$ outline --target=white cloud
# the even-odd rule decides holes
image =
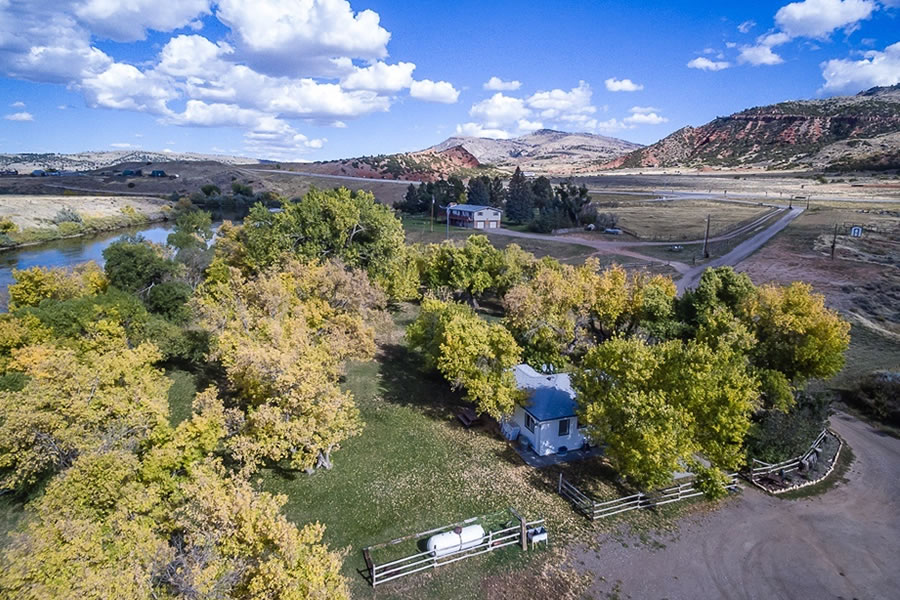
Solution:
[[[185,0],[169,5],[143,0],[61,0],[55,3],[0,0],[0,76],[66,85],[70,90],[81,92],[88,106],[143,112],[158,116],[163,123],[187,126],[229,126],[247,129],[246,143],[260,150],[285,151],[293,143],[297,151],[321,147],[325,138],[307,139],[287,120],[298,119],[327,126],[345,127],[347,121],[370,113],[388,110],[400,92],[408,88],[410,97],[427,101],[450,103],[458,101],[459,92],[449,81],[413,80],[414,63],[385,61],[390,33],[381,26],[378,14],[370,10],[355,12],[346,0],[259,0],[249,3],[238,0]],[[230,30],[217,42],[196,33],[167,36],[156,58],[133,64],[117,61],[93,45],[95,39],[130,40],[144,39],[148,31],[170,32],[184,27],[197,33],[212,13]]]
[[[771,46],[760,44],[753,46],[746,46],[742,47],[738,58],[738,62],[749,64],[754,66],[767,65],[775,65],[784,62],[781,56],[772,51]]]
[[[794,2],[784,6],[777,11],[775,21],[781,30],[792,37],[825,38],[836,29],[853,25],[868,18],[877,7],[875,0],[805,0],[801,2]]]
[[[660,109],[650,106],[645,107],[641,106],[634,106],[629,109],[629,113],[636,114],[647,114],[657,112],[661,112]]]
[[[535,131],[543,128],[543,123],[539,121],[530,121],[526,119],[519,119],[516,124],[519,132],[526,133]]]
[[[453,85],[445,81],[434,81],[427,79],[417,81],[413,81],[410,87],[410,96],[417,99],[434,102],[450,104],[455,103],[458,99],[460,92],[453,87]]]
[[[860,60],[842,59],[834,59],[822,63],[822,74],[825,80],[823,90],[830,91],[847,90],[856,91],[876,86],[888,86],[900,83],[900,41],[885,48],[884,52],[876,51],[867,51]]]
[[[510,133],[502,129],[496,128],[485,128],[480,124],[472,122],[457,125],[456,130],[457,135],[495,139],[507,139],[511,137]]]
[[[656,125],[668,122],[668,119],[659,115],[655,112],[644,113],[638,112],[639,113],[634,113],[622,120],[626,123],[636,125]]]
[[[396,92],[410,87],[413,82],[412,73],[415,68],[415,63],[403,62],[391,65],[378,61],[366,68],[357,68],[351,73],[342,79],[341,84],[344,89],[353,90],[361,89],[366,90],[389,92]]]
[[[606,90],[614,92],[631,92],[643,90],[644,88],[643,84],[638,84],[629,79],[624,79],[620,80],[615,78],[610,78],[605,80]]]
[[[477,103],[471,107],[469,114],[481,123],[487,129],[500,129],[513,124],[521,119],[525,119],[531,115],[531,110],[525,105],[525,101],[519,98],[510,97],[498,92],[491,97]]]
[[[521,86],[521,82],[517,80],[505,81],[493,75],[488,81],[483,84],[483,88],[486,90],[497,91],[513,91],[518,90]]]
[[[199,16],[209,14],[209,0],[179,0],[175,2],[160,2],[156,0],[81,0],[75,4],[74,15],[97,36],[120,42],[129,42],[144,39],[147,30],[170,31],[187,25]]]
[[[740,33],[745,34],[747,33],[756,26],[756,22],[752,20],[748,20],[739,24],[737,28]]]
[[[22,101],[16,101],[12,103],[11,102],[10,107],[17,108],[23,108],[27,105]]]
[[[592,89],[586,82],[580,81],[578,86],[568,91],[560,89],[555,89],[548,91],[540,91],[530,96],[527,100],[528,107],[536,110],[543,119],[558,119],[571,122],[584,122],[588,120],[588,116],[596,112],[596,108],[591,104],[592,96]]]
[[[110,147],[121,149],[136,148],[140,148],[140,146],[129,143],[123,142],[117,142],[112,144],[111,142]]]
[[[718,71],[726,69],[732,65],[727,61],[713,61],[705,57],[696,57],[687,63],[687,67],[697,69],[711,71]]]
[[[277,75],[305,75],[335,74],[352,70],[352,63],[335,59],[351,57],[370,60],[385,58],[388,54],[386,46],[392,35],[380,25],[380,16],[370,9],[355,13],[347,0],[259,0],[252,2],[241,0],[219,0],[216,12],[217,18],[231,28],[243,56],[251,67],[262,72]]]
[[[34,119],[32,114],[28,112],[18,112],[5,115],[4,119],[12,121],[33,121]]]
[[[598,122],[595,128],[598,131],[605,133],[613,133],[624,130],[634,128],[634,126],[622,122],[615,118]]]

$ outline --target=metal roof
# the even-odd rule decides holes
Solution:
[[[541,374],[526,364],[520,364],[512,369],[519,389],[532,391],[526,404],[525,408],[537,421],[547,421],[575,416],[575,392],[571,384],[571,379],[567,373],[547,374]]]
[[[487,209],[493,210],[499,212],[503,211],[495,207],[476,205],[461,204],[459,205],[453,205],[448,208],[451,210],[459,210],[465,212],[476,212]]]
[[[533,391],[528,403],[525,408],[537,421],[550,421],[575,416],[575,402],[574,397],[564,390],[558,388],[542,387]]]

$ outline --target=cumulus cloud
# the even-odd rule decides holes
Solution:
[[[900,41],[887,47],[883,51],[869,51],[863,54],[863,58],[858,60],[844,59],[834,59],[821,63],[822,73],[825,82],[822,90],[829,91],[851,90],[855,91],[876,86],[888,86],[900,83]]]
[[[781,64],[784,59],[772,49],[797,38],[827,39],[837,28],[849,33],[858,28],[860,22],[869,18],[878,7],[876,0],[804,0],[799,2],[792,2],[780,8],[775,15],[776,30],[769,32],[758,37],[755,44],[741,46],[738,62],[755,66]]]
[[[695,69],[711,71],[718,71],[726,69],[732,65],[727,61],[714,61],[704,57],[696,57],[687,63],[687,67]]]
[[[31,113],[22,111],[24,112],[11,113],[4,116],[4,119],[12,121],[32,121],[35,119]]]
[[[752,20],[748,20],[739,24],[737,28],[740,33],[745,34],[747,33],[756,26],[756,22]]]
[[[27,105],[22,101],[16,101],[12,103],[11,102],[10,107],[17,108],[23,108]]]
[[[499,129],[512,124],[531,115],[531,111],[525,104],[523,99],[511,97],[499,92],[487,99],[479,102],[471,107],[469,114],[485,127],[491,129]]]
[[[209,14],[210,0],[179,0],[175,2],[160,2],[156,0],[130,0],[126,2],[118,0],[82,0],[75,5],[74,16],[98,37],[109,39],[119,42],[130,42],[144,39],[148,30],[169,31],[186,26],[200,16]]]
[[[456,126],[456,131],[457,135],[476,137],[495,139],[507,139],[511,137],[510,133],[502,129],[494,128],[487,128],[478,123],[472,122],[467,122]]]
[[[801,2],[794,2],[784,6],[777,11],[775,21],[781,31],[792,37],[825,38],[836,29],[853,25],[862,20],[868,19],[877,6],[874,0],[805,0]]]
[[[185,0],[167,5],[147,0],[75,0],[56,2],[0,2],[0,75],[39,82],[57,83],[82,93],[88,106],[143,112],[158,116],[165,123],[188,126],[233,126],[245,128],[247,148],[290,154],[291,143],[297,151],[321,147],[325,138],[309,139],[297,131],[289,118],[342,128],[347,121],[375,112],[386,111],[404,89],[416,100],[456,103],[459,93],[449,81],[413,80],[413,62],[387,62],[389,33],[380,23],[380,15],[370,10],[355,12],[347,0],[259,0],[249,3],[238,0]],[[165,39],[155,59],[132,64],[117,60],[94,45],[95,38],[127,42],[145,38],[148,31],[171,32],[185,28],[190,32]],[[198,33],[211,14],[230,30],[217,43]]]
[[[609,78],[605,80],[606,90],[614,92],[633,92],[643,90],[644,88],[643,84],[638,84],[629,79],[624,79],[620,80],[615,78]]]
[[[557,89],[546,91],[540,91],[530,96],[527,100],[528,106],[537,111],[540,116],[545,119],[557,119],[569,122],[585,122],[589,120],[589,116],[596,112],[596,108],[592,104],[592,88],[584,81],[580,81],[578,86],[568,91]]]
[[[651,112],[647,113],[643,112],[634,112],[629,116],[622,119],[626,123],[636,125],[656,125],[668,122],[667,118],[661,116],[655,112]]]
[[[242,51],[242,58],[254,69],[274,75],[333,75],[351,70],[352,65],[347,57],[371,60],[386,58],[390,33],[380,25],[380,16],[370,9],[355,13],[346,0],[299,1],[295,0],[270,0],[250,2],[243,0],[219,0],[215,16],[230,28]]]
[[[432,102],[451,104],[457,102],[460,93],[451,83],[444,81],[433,81],[428,79],[417,81],[413,81],[410,87],[410,96],[417,99]]]
[[[377,62],[365,68],[358,68],[341,80],[341,84],[343,88],[350,90],[360,89],[387,92],[396,92],[411,86],[413,82],[412,73],[415,68],[415,63],[403,62],[391,65],[377,60]]]
[[[518,90],[521,86],[521,82],[517,80],[505,81],[498,77],[492,76],[488,81],[483,84],[483,88],[486,90],[497,91],[513,91]]]

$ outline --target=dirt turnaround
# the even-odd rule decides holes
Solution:
[[[571,560],[572,566],[595,577],[590,597],[653,600],[747,599],[751,600],[897,599],[900,594],[900,439],[892,438],[847,415],[839,413],[831,418],[833,429],[845,439],[857,457],[841,483],[822,495],[794,500],[774,498],[750,486],[719,510],[684,520],[675,534],[665,534],[655,543],[648,544],[630,536],[603,536],[597,548],[579,548]]]

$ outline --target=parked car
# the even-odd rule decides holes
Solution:
[[[679,252],[683,251],[683,246],[681,245],[673,245],[669,247],[669,251],[675,252]]]

